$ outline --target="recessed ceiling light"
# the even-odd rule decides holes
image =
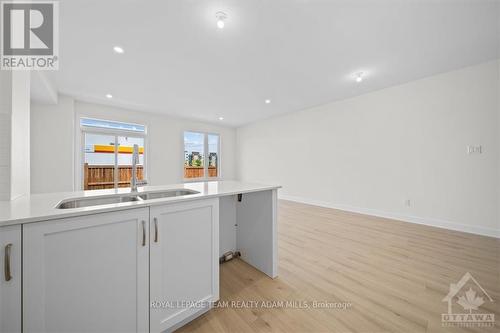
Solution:
[[[122,54],[124,53],[124,49],[122,47],[118,46],[114,46],[113,48],[114,52],[118,54]]]
[[[108,93],[109,94],[104,95],[106,96],[106,98],[110,99],[114,97],[112,95]]]
[[[219,117],[217,118],[221,121],[224,120],[224,117]]]
[[[270,99],[266,99],[265,102],[266,104],[270,104],[271,102],[271,100]]]
[[[225,25],[225,22],[224,22],[227,18],[227,14],[221,11],[216,12],[217,26],[219,29],[223,29]]]
[[[356,82],[360,83],[361,82],[362,82],[364,77],[364,73],[363,72],[359,72],[355,74],[355,78]]]

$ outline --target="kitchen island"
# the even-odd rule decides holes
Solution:
[[[146,186],[133,193],[127,188],[33,195],[6,202],[0,202],[0,247],[3,272],[0,287],[0,332],[32,332],[155,332],[172,331],[210,309],[213,303],[219,299],[219,257],[227,251],[239,251],[243,260],[273,278],[277,277],[277,191],[279,186],[254,184],[232,181],[214,181],[158,186]]]

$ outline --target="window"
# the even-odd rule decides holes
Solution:
[[[132,176],[132,156],[134,144],[139,145],[139,163],[137,166],[137,178],[140,180],[146,180],[145,164],[146,150],[146,129],[144,125],[131,124],[118,122],[85,118],[81,118],[80,123],[82,134],[82,149],[83,153],[82,164],[82,186],[83,190],[105,189],[123,187],[129,187]]]
[[[184,132],[184,179],[191,179],[216,178],[220,176],[220,151],[220,136],[217,134],[213,134],[194,132]]]

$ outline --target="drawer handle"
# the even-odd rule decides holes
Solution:
[[[143,219],[142,224],[143,233],[142,240],[142,246],[145,246],[146,244],[146,229],[145,222]]]
[[[158,229],[158,220],[155,216],[154,219],[154,223],[155,231],[154,242],[157,243],[159,238]]]
[[[12,244],[7,244],[5,247],[4,269],[5,275],[5,279],[6,281],[10,281],[12,279],[11,270],[11,262],[10,264],[11,252]]]

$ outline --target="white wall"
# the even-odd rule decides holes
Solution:
[[[497,76],[498,90],[497,94],[498,116],[498,120],[497,136],[498,150],[498,168],[497,166],[498,174],[498,184],[497,188],[498,202],[497,209],[498,207],[498,217],[497,228],[500,229],[500,60],[498,61],[497,72]]]
[[[11,162],[10,158],[11,138],[11,108],[12,86],[11,71],[4,71],[0,70],[0,200],[10,200],[10,166]]]
[[[74,186],[74,138],[75,126],[74,99],[64,96],[60,96],[56,105],[44,105],[32,103],[31,110],[31,190],[33,193],[72,191]]]
[[[11,135],[11,199],[30,194],[30,71],[15,71],[12,76],[12,94]]]
[[[74,189],[80,189],[81,183],[79,176],[81,176],[79,154],[74,154],[80,150],[79,117],[91,117],[101,119],[143,124],[147,126],[148,136],[147,148],[148,152],[148,180],[151,185],[178,183],[183,182],[183,132],[187,130],[212,132],[221,134],[221,170],[223,179],[235,179],[235,143],[236,131],[232,128],[207,124],[159,114],[135,111],[107,106],[76,101],[68,97],[59,96],[59,104],[42,106],[33,104],[32,141],[34,145],[32,151],[32,175],[33,193],[61,191],[70,191]],[[61,156],[57,161],[51,161],[42,153],[43,147],[49,146],[51,142],[58,148],[62,149]],[[56,165],[60,171],[58,179],[54,181],[47,179],[45,175],[53,171]],[[69,142],[74,148],[69,149]]]
[[[500,158],[499,121],[499,62],[495,61],[427,78],[349,99],[254,123],[237,130],[238,148],[237,162],[239,179],[250,181],[282,184],[281,197],[320,205],[483,234],[500,236],[499,225],[499,162]],[[466,145],[483,145],[483,154],[467,155]],[[404,204],[408,198],[412,206]]]
[[[30,135],[29,131],[30,121],[30,71],[6,71],[2,70],[0,73],[0,200],[11,200],[30,193],[30,160],[29,156],[30,146]]]

